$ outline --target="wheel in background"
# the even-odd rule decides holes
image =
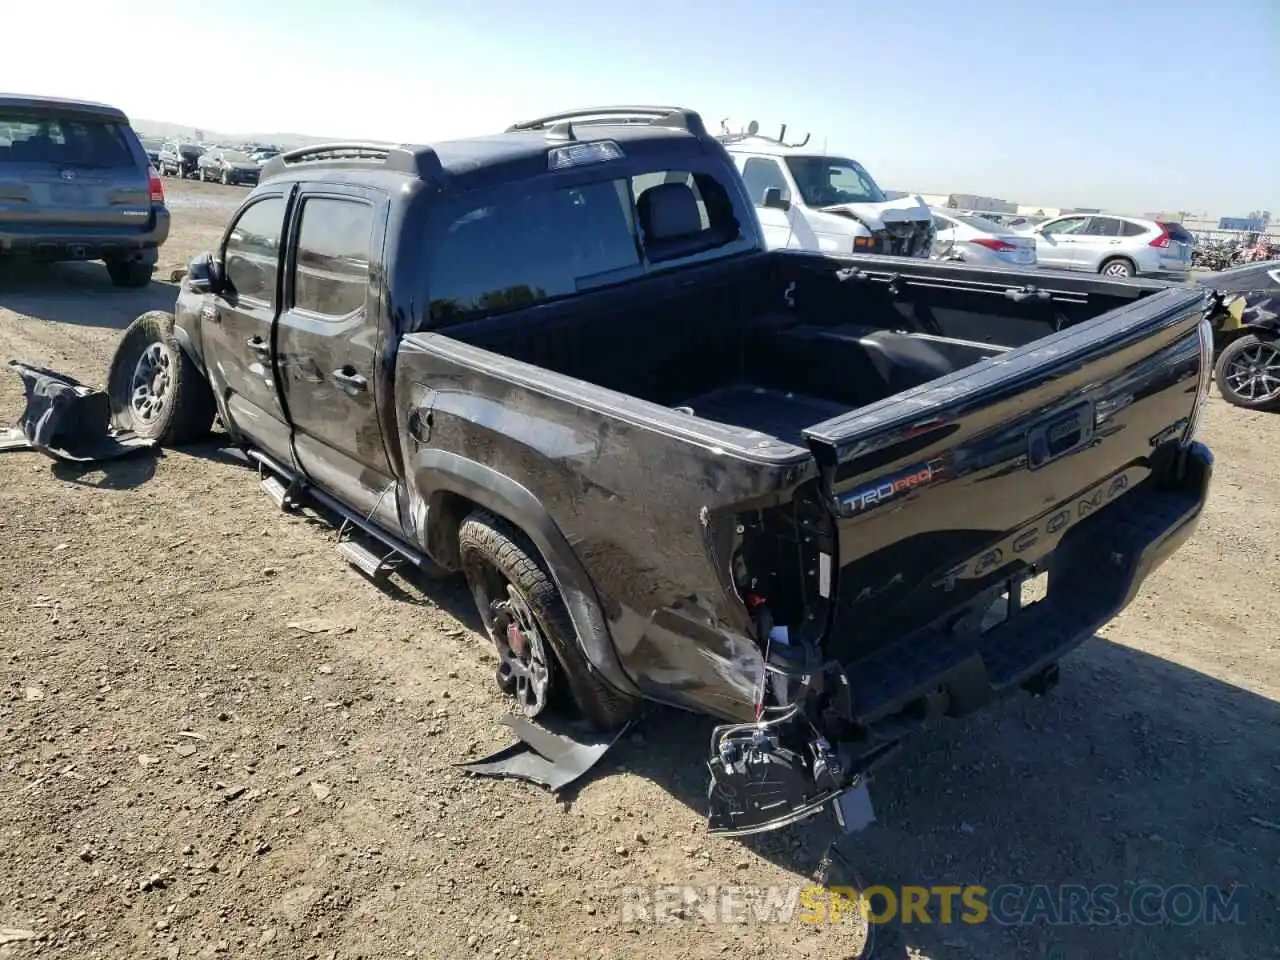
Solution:
[[[1232,341],[1219,351],[1215,366],[1215,379],[1222,397],[1232,404],[1243,408],[1262,411],[1280,411],[1280,339],[1264,339],[1252,334],[1247,334]]]

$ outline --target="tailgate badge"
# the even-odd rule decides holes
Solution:
[[[857,515],[912,491],[933,484],[944,477],[945,458],[937,458],[913,465],[895,474],[879,479],[868,485],[837,497],[837,502],[841,516],[849,517]]]
[[[66,181],[71,181],[76,178],[76,174],[74,170],[70,169],[63,169],[60,174],[61,178]]]

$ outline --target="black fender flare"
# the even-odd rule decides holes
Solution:
[[[441,546],[456,541],[456,523],[462,519],[445,508],[449,494],[457,495],[513,523],[527,535],[541,554],[562,595],[585,657],[606,682],[620,692],[635,697],[643,696],[621,666],[596,589],[584,565],[553,518],[533,493],[513,479],[481,463],[447,451],[421,447],[409,452],[410,497],[416,516],[425,508],[425,522],[418,527],[421,545],[429,557],[447,569],[457,569],[457,559]]]

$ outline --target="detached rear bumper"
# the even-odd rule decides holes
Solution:
[[[1018,688],[1043,689],[1056,682],[1056,663],[1127,606],[1146,578],[1192,535],[1202,515],[1213,470],[1213,455],[1206,445],[1196,442],[1182,449],[1179,461],[1160,483],[1151,478],[1069,530],[1043,564],[1050,576],[1046,597],[1026,606],[1006,602],[1007,618],[983,631],[975,620],[970,628],[948,632],[930,630],[904,637],[851,664],[831,664],[810,678],[806,702],[789,713],[779,709],[759,723],[719,726],[713,735],[709,763],[712,776],[709,830],[736,835],[779,828],[816,812],[890,755],[901,740],[932,715],[963,716]]]

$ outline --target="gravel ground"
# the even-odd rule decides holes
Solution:
[[[711,923],[699,913],[660,924],[622,916],[619,897],[632,885],[803,886],[829,836],[825,819],[747,842],[709,839],[703,824],[705,720],[660,713],[618,746],[594,777],[563,802],[525,784],[465,779],[452,765],[506,743],[496,724],[506,710],[491,688],[493,663],[457,583],[372,586],[339,560],[332,530],[312,518],[281,515],[258,490],[253,473],[213,444],[79,471],[24,452],[0,458],[0,844],[0,956],[123,957],[856,957],[864,925],[790,921]],[[845,844],[865,884],[1114,884],[1122,898],[1139,883],[1243,886],[1239,923],[1073,925],[915,922],[882,930],[885,955],[942,958],[1280,957],[1280,562],[1280,418],[1231,409],[1214,396],[1203,435],[1219,456],[1214,496],[1197,536],[1154,577],[1132,607],[1066,660],[1053,696],[1011,699],[972,719],[929,729],[872,786],[880,822]],[[113,290],[99,264],[0,271],[0,356],[32,359],[99,383],[119,330],[142,310],[170,307],[175,290],[161,281],[140,292]],[[157,277],[213,244],[244,190],[166,180],[175,222]],[[18,378],[0,379],[0,414],[10,419],[22,404]]]

